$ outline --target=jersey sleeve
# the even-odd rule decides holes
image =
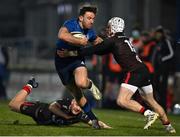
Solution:
[[[63,27],[66,27],[70,33],[71,32],[73,31],[73,26],[74,26],[72,21],[68,20],[69,21],[65,21],[63,25]]]
[[[97,46],[91,46],[84,48],[80,48],[82,49],[78,50],[78,55],[81,56],[89,56],[94,54],[99,55],[104,55],[112,52],[111,50],[113,46],[113,45],[112,41],[107,39],[108,40],[104,40],[102,43],[95,45]]]

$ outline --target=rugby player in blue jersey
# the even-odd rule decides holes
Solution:
[[[95,31],[92,28],[95,20],[97,9],[96,7],[82,7],[79,13],[79,17],[75,19],[67,20],[59,30],[58,35],[58,40],[56,45],[55,64],[56,70],[64,86],[69,90],[76,100],[82,109],[88,116],[92,121],[92,127],[96,129],[100,129],[97,118],[93,112],[92,113],[91,107],[87,100],[83,94],[82,90],[84,89],[88,89],[93,92],[92,93],[95,99],[100,100],[101,98],[101,93],[91,80],[89,79],[84,57],[68,57],[62,58],[57,55],[59,51],[63,50],[64,49],[73,50],[77,50],[85,46],[90,42],[94,45],[98,45],[97,44],[102,42],[102,39],[96,35]],[[85,36],[81,38],[78,38],[74,36],[72,36],[77,33],[81,33]]]

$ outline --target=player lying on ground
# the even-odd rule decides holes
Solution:
[[[108,29],[107,27],[108,36],[109,38],[105,40],[100,44],[94,47],[92,46],[75,51],[68,51],[66,50],[62,51],[58,51],[59,56],[63,57],[64,56],[86,56],[94,54],[101,55],[112,53],[114,57],[117,62],[127,74],[119,90],[119,94],[117,100],[117,104],[122,107],[126,108],[132,111],[141,113],[142,114],[147,118],[147,122],[145,126],[144,125],[144,129],[148,129],[156,120],[159,117],[165,127],[166,131],[170,133],[175,133],[176,131],[175,130],[170,123],[165,112],[161,106],[157,103],[153,96],[153,88],[150,79],[149,73],[147,68],[143,62],[140,59],[136,53],[136,52],[128,38],[124,35],[124,20],[118,17],[113,17],[115,18],[110,19],[108,23]],[[139,90],[139,92],[144,101],[156,112],[150,111],[152,110],[147,109],[136,101],[131,98],[136,91]]]
[[[57,126],[65,125],[69,125],[80,122],[83,122],[89,125],[92,125],[92,122],[85,113],[82,112],[80,107],[78,106],[76,101],[75,100],[65,99],[58,100],[54,102],[49,104],[41,102],[30,102],[26,101],[26,99],[31,92],[32,90],[32,88],[36,88],[38,87],[38,83],[35,80],[35,78],[33,78],[29,80],[27,85],[24,86],[10,102],[9,105],[12,111],[18,112],[29,116],[32,117],[37,124],[46,125],[59,125]],[[102,129],[103,128],[112,128],[101,121],[98,121],[98,122]]]

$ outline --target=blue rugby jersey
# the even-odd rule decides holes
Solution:
[[[70,33],[76,32],[80,32],[84,34],[88,39],[89,42],[93,42],[96,38],[97,36],[94,30],[92,29],[82,29],[78,21],[78,19],[74,19],[70,20],[64,21],[66,22],[62,25],[67,28]],[[64,48],[62,49],[76,50],[80,48],[81,47],[75,46],[73,46],[62,40],[58,39],[56,45],[57,49],[61,49]]]

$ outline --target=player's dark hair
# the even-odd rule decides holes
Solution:
[[[89,6],[85,6],[81,8],[79,14],[79,16],[83,16],[86,12],[93,12],[95,15],[97,12],[97,8],[95,7]]]

